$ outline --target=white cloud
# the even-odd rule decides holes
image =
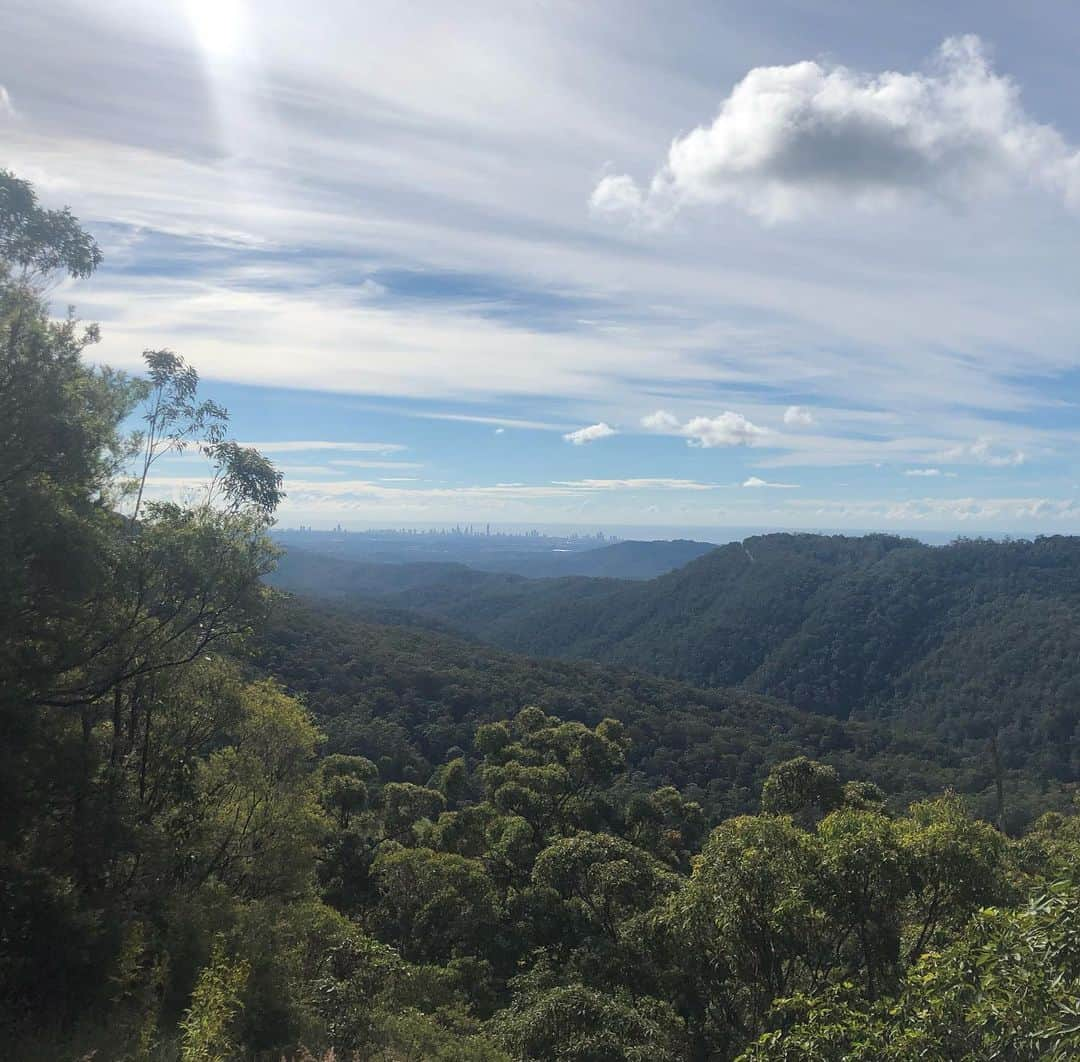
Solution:
[[[842,501],[831,500],[795,502],[790,504],[813,510],[815,517],[838,520],[864,527],[880,523],[947,525],[955,523],[993,525],[1035,518],[1041,520],[1076,521],[1080,516],[1080,507],[1071,499],[1027,498],[1019,497],[989,498],[931,498],[911,499],[898,502],[886,500]]]
[[[615,435],[617,431],[606,423],[602,422],[566,433],[562,436],[565,440],[575,445],[582,445]]]
[[[685,437],[689,446],[705,448],[728,446],[750,445],[768,434],[767,430],[754,424],[741,414],[728,410],[714,417],[698,416],[684,422],[664,410],[658,410],[641,418],[641,424],[648,430]]]
[[[263,441],[245,442],[240,445],[254,448],[264,453],[284,453],[318,451],[332,451],[390,453],[403,451],[408,448],[402,444],[375,442],[357,442],[321,440],[280,440],[276,441]]]
[[[357,292],[362,298],[373,299],[386,295],[388,290],[385,285],[378,282],[371,278],[367,278],[357,287]]]
[[[940,469],[936,468],[924,468],[922,469],[909,469],[905,470],[904,475],[911,477],[938,477],[942,474]]]
[[[585,224],[583,202],[607,158],[646,178],[662,163],[666,144],[716,116],[715,106],[749,70],[744,55],[797,57],[763,12],[749,13],[746,40],[708,38],[689,56],[680,24],[657,9],[633,29],[647,34],[657,62],[646,64],[619,34],[580,32],[604,11],[531,4],[529,16],[507,20],[474,11],[446,25],[423,2],[387,17],[341,10],[351,32],[325,35],[325,26],[274,4],[260,15],[251,55],[264,57],[208,87],[198,78],[153,79],[153,69],[190,68],[181,4],[118,19],[114,13],[139,7],[107,0],[74,9],[55,61],[102,90],[70,99],[53,93],[47,68],[35,63],[32,21],[15,19],[0,38],[0,69],[27,121],[4,123],[6,163],[37,182],[48,205],[68,204],[104,242],[109,266],[91,284],[64,287],[56,306],[75,301],[85,319],[103,318],[105,341],[90,354],[121,367],[139,368],[139,349],[166,344],[184,352],[209,380],[363,394],[444,401],[447,407],[498,413],[511,395],[536,399],[508,406],[559,434],[600,419],[619,425],[663,402],[681,415],[730,408],[776,430],[753,467],[767,477],[802,479],[789,465],[935,466],[947,448],[992,433],[1006,446],[1067,461],[1076,444],[1039,417],[1040,407],[1071,399],[1080,306],[1068,278],[1076,273],[1076,240],[1037,196],[1010,209],[906,209],[898,216],[824,216],[778,231],[737,218],[693,218],[648,240]],[[1080,77],[1067,63],[1068,33],[1053,33],[1054,16],[1037,49],[1009,47],[1009,72],[1039,89],[1045,64],[1062,75],[1056,96],[1043,96],[1065,123]],[[356,291],[364,277],[438,276],[449,272],[493,281],[451,296],[362,300]],[[869,54],[905,17],[894,11],[844,38],[845,58]],[[829,433],[779,423],[788,401],[805,401]],[[556,329],[520,310],[566,298]],[[746,504],[787,502],[803,492],[733,491]],[[867,426],[846,417],[868,409],[895,418]],[[634,199],[610,184],[598,207]],[[441,474],[470,476],[448,451]],[[422,70],[409,59],[437,34]],[[134,82],[146,87],[136,109],[124,89]],[[155,263],[176,261],[177,276],[162,276]],[[102,41],[117,63],[101,68]],[[425,400],[410,415],[437,416]],[[948,81],[940,68],[915,79]],[[270,284],[246,274],[253,261]],[[131,231],[131,251],[115,249]]]
[[[786,408],[783,418],[784,424],[790,427],[808,427],[814,425],[815,420],[811,410],[803,406],[793,405]]]
[[[702,483],[691,480],[672,478],[630,478],[626,479],[590,479],[566,481],[554,481],[555,485],[586,490],[622,490],[661,489],[703,491],[715,489],[715,485]]]
[[[680,421],[675,416],[664,410],[658,410],[653,413],[642,417],[641,422],[642,426],[651,431],[671,433],[679,431]]]
[[[328,465],[336,467],[410,470],[424,467],[422,463],[418,462],[344,459],[334,459],[327,461]]]
[[[493,430],[495,435],[500,435],[505,433],[505,427],[497,427]]]
[[[442,420],[455,422],[497,425],[496,435],[508,427],[540,430],[563,431],[568,425],[553,422],[492,416],[452,413],[400,407],[395,412],[424,419]]]
[[[17,118],[17,112],[12,101],[10,94],[4,85],[0,84],[0,117]]]
[[[290,464],[276,463],[275,468],[285,476],[287,484],[291,476],[345,475],[344,470],[320,465],[298,464]]]
[[[1023,109],[1016,84],[993,70],[977,36],[947,38],[928,71],[865,73],[812,61],[753,69],[734,86],[714,121],[672,141],[666,162],[644,191],[626,175],[608,175],[599,182],[590,201],[593,208],[611,213],[663,216],[686,204],[728,203],[767,220],[779,220],[829,206],[886,207],[917,197],[945,197],[962,202],[970,197],[1034,183],[1080,207],[1080,155],[1053,127],[1036,122]]]
[[[785,489],[797,489],[798,485],[796,484],[777,482],[770,482],[755,476],[751,476],[742,483],[743,488],[762,488]]]
[[[589,204],[591,211],[602,214],[635,216],[640,213],[643,205],[642,193],[634,180],[626,175],[608,175],[601,179],[590,197]]]
[[[142,367],[138,351],[161,343],[163,335],[210,379],[256,382],[261,385],[413,398],[462,399],[533,395],[611,396],[614,390],[631,391],[633,381],[650,378],[656,367],[656,338],[633,334],[608,337],[603,332],[551,331],[499,320],[478,307],[453,302],[363,299],[331,276],[299,267],[293,275],[277,277],[271,290],[257,290],[240,270],[205,278],[148,276],[113,278],[74,288],[81,316],[102,322],[103,340],[93,351],[94,358],[119,368]],[[702,353],[691,344],[665,353],[664,374],[669,381],[708,379],[711,373]],[[547,421],[445,413],[438,417],[504,426],[556,427]]]
[[[750,445],[767,434],[767,430],[756,426],[741,414],[727,411],[715,417],[700,416],[693,418],[681,427],[680,434],[687,436],[689,445],[707,448],[726,446]]]
[[[1017,467],[1025,463],[1026,455],[1023,450],[1002,450],[990,436],[981,436],[972,443],[954,446],[945,451],[942,456],[945,461],[973,462],[993,467]]]
[[[415,503],[484,501],[572,499],[600,493],[660,490],[703,492],[715,490],[715,485],[684,479],[662,478],[590,479],[559,481],[540,484],[509,482],[455,486],[432,486],[410,487],[386,486],[381,484],[418,482],[410,477],[387,477],[377,480],[330,480],[296,479],[288,482],[288,507],[292,508],[320,501],[344,502],[377,501],[410,505]],[[206,479],[193,476],[158,476],[152,482],[152,497],[180,497],[189,492],[205,489]]]

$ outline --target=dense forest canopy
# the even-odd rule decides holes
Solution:
[[[143,378],[92,366],[83,355],[97,330],[50,316],[45,287],[56,275],[88,276],[101,254],[70,213],[43,208],[29,184],[0,171],[0,721],[0,1054],[17,1059],[272,1059],[617,1060],[997,1058],[1066,1060],[1080,1053],[1080,815],[1051,811],[1016,838],[977,816],[961,793],[929,791],[954,779],[944,755],[920,775],[927,738],[903,748],[884,724],[808,714],[752,692],[705,689],[590,665],[538,662],[491,651],[422,627],[370,622],[276,598],[263,581],[276,555],[267,533],[284,484],[265,457],[230,440],[227,411],[202,395],[197,372],[170,350],[148,351]],[[864,553],[837,600],[904,581],[907,546],[886,539],[830,546],[832,554]],[[184,504],[162,499],[153,478],[160,455],[185,448],[206,458],[207,490]],[[739,591],[761,606],[729,635],[761,667],[780,620],[756,583]],[[838,592],[833,555],[808,557],[793,600]],[[625,584],[581,582],[581,601],[600,607]],[[1044,592],[1074,576],[1050,543]],[[676,572],[667,583],[675,613],[696,604]],[[951,594],[952,574],[929,569],[923,590]],[[918,658],[928,689],[951,659]],[[1000,594],[975,600],[993,630]],[[921,623],[920,596],[894,625]],[[779,594],[791,575],[779,565],[768,578]],[[1013,577],[992,569],[986,587]],[[902,592],[883,597],[886,618]],[[633,612],[615,633],[638,629]]]
[[[330,751],[362,752],[392,778],[416,781],[456,747],[468,747],[478,725],[512,714],[534,702],[563,717],[594,725],[607,715],[621,720],[632,738],[626,786],[674,785],[703,805],[711,821],[755,809],[767,771],[785,759],[805,754],[834,766],[845,779],[868,778],[880,785],[896,808],[951,787],[966,795],[974,811],[1016,833],[1045,811],[1069,807],[1076,777],[1056,778],[1038,761],[1010,748],[995,758],[994,743],[985,737],[963,741],[893,720],[847,721],[797,710],[772,698],[733,688],[704,688],[614,667],[514,655],[451,635],[441,625],[416,626],[415,617],[378,607],[361,616],[352,608],[278,598],[253,645],[258,665],[306,701],[326,734]]]
[[[358,607],[378,606],[417,614],[512,651],[625,666],[701,685],[734,686],[775,697],[805,711],[839,718],[888,722],[974,751],[995,738],[1007,767],[1050,781],[1075,782],[1080,772],[1080,539],[1060,536],[1027,541],[962,540],[939,548],[884,534],[861,538],[777,533],[717,548],[682,568],[645,583],[602,579],[533,580],[451,566],[344,564],[337,558],[288,552],[272,578],[278,586]]]

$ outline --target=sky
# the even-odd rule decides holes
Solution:
[[[101,243],[106,262],[91,280],[59,284],[54,301],[103,326],[95,360],[137,372],[143,349],[171,347],[199,369],[205,394],[229,406],[235,436],[260,447],[286,475],[281,525],[395,526],[465,521],[610,527],[757,526],[1012,534],[1080,533],[1080,430],[1080,11],[1073,2],[782,0],[679,2],[520,0],[457,3],[242,0],[0,0],[0,165],[33,182],[46,206],[69,205]],[[186,456],[160,462],[156,491],[176,495],[196,489],[204,470]]]

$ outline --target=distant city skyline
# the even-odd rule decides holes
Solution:
[[[510,531],[507,527],[493,527],[489,521],[481,525],[469,522],[460,522],[452,525],[436,524],[425,526],[384,527],[380,526],[363,527],[349,527],[338,523],[332,527],[318,527],[302,524],[295,527],[282,526],[277,530],[294,532],[407,535],[434,535],[474,537],[529,537],[547,534],[542,529],[533,527]],[[603,541],[610,537],[603,529],[589,531],[573,530],[560,537],[597,539]]]
[[[286,475],[281,524],[344,525],[474,521],[592,526],[829,528],[1003,534],[1080,533],[1080,346],[1080,69],[1080,10],[1069,4],[891,2],[639,3],[442,5],[326,2],[318,18],[300,6],[239,0],[53,1],[7,0],[0,44],[0,164],[33,182],[46,206],[68,204],[101,241],[106,262],[91,280],[59,284],[53,303],[103,325],[95,360],[136,371],[144,348],[172,347],[200,370],[206,394],[229,406],[238,439],[260,446]],[[204,471],[189,454],[160,462],[153,492],[171,497],[197,490]]]
[[[492,524],[492,537],[519,538],[542,536],[552,540],[592,540],[604,545],[633,540],[651,541],[682,539],[719,545],[761,535],[780,533],[858,535],[884,533],[913,538],[932,545],[942,545],[959,538],[1034,538],[1047,532],[1007,532],[970,528],[959,531],[927,528],[883,532],[879,529],[822,527],[803,529],[773,525],[741,526],[613,525],[605,528],[558,523],[534,525]],[[274,530],[274,534],[291,535],[309,533],[314,534],[372,535],[387,534],[430,536],[453,533],[453,526],[437,524],[396,528],[358,524],[354,526],[279,525]]]

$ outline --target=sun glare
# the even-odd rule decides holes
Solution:
[[[243,0],[187,0],[187,12],[200,47],[207,54],[216,58],[226,58],[235,54],[240,47],[242,34]]]

